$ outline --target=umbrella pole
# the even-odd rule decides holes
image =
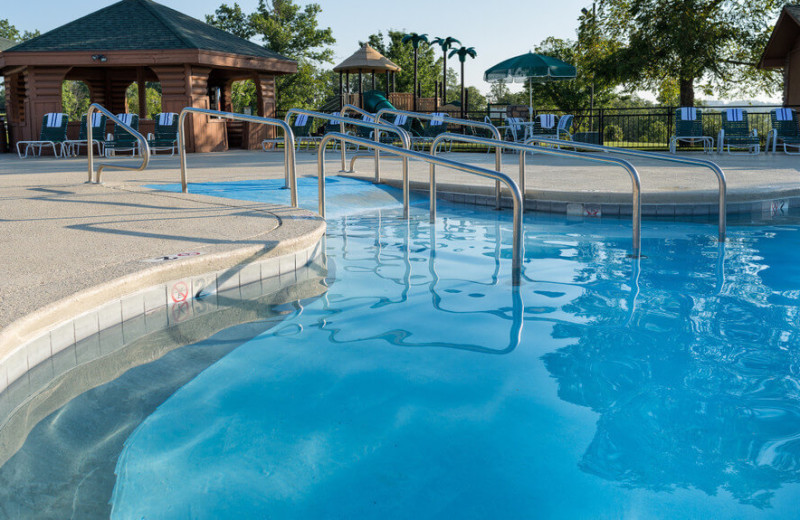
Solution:
[[[529,77],[529,122],[533,122],[532,116],[533,112],[532,99],[532,77]]]

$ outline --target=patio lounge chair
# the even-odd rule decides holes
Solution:
[[[38,151],[37,155],[41,157],[42,149],[47,146],[52,147],[54,156],[59,157],[65,157],[67,152],[63,144],[66,140],[67,127],[69,119],[66,113],[48,113],[43,117],[39,140],[31,141],[21,141],[17,142],[17,150],[19,158],[27,158],[29,151],[34,150]],[[20,149],[20,145],[25,145],[25,155],[23,156]]]
[[[718,140],[718,144],[720,153],[726,150],[726,145],[729,154],[734,153],[730,151],[731,147],[747,149],[747,152],[738,152],[743,153],[759,154],[760,150],[760,142],[756,129],[750,130],[746,111],[741,109],[728,109],[722,112],[722,128],[719,133]]]
[[[131,151],[133,156],[137,154],[139,146],[138,141],[135,136],[130,133],[118,124],[115,124],[113,135],[109,135],[106,140],[105,147],[105,153],[106,157],[117,154],[115,152]],[[139,117],[135,114],[125,114],[121,113],[116,115],[117,119],[137,131],[139,126]]]
[[[516,142],[524,142],[526,135],[524,120],[518,117],[506,117],[506,124],[501,126],[497,127],[502,133],[504,141],[505,140]]]
[[[535,118],[532,130],[531,136],[550,137],[558,139],[572,140],[571,128],[573,119],[572,115],[565,115],[558,117],[553,114],[540,114]]]
[[[446,113],[431,113],[432,119],[428,121],[428,125],[424,125],[423,130],[421,135],[412,137],[412,143],[416,149],[422,150],[426,144],[431,144],[436,137],[441,134],[447,132],[448,125],[445,119],[450,116]]]
[[[170,151],[172,156],[177,151],[178,127],[179,115],[176,113],[160,113],[155,119],[155,130],[154,134],[148,134],[147,139],[151,152],[164,151]]]
[[[676,110],[675,119],[675,134],[670,138],[669,147],[670,153],[676,153],[677,145],[678,141],[688,141],[691,145],[696,141],[700,141],[703,143],[704,153],[710,153],[714,147],[714,141],[713,137],[703,135],[702,116],[702,112],[694,107],[682,107]]]
[[[105,139],[105,133],[107,117],[103,114],[95,111],[92,115],[92,146],[96,146],[98,155],[104,155]],[[81,146],[87,146],[87,127],[86,116],[84,115],[81,120],[79,136],[77,140],[65,140],[63,146],[67,147],[67,155],[74,156],[79,155]]]
[[[800,154],[800,127],[797,114],[794,109],[789,108],[773,109],[770,114],[772,127],[767,136],[766,149],[770,150],[770,140],[772,144],[772,152],[775,153],[778,141],[782,142],[784,153],[792,155]],[[789,152],[788,147],[796,148],[797,152]]]
[[[303,143],[306,143],[307,150],[311,151],[311,146],[320,139],[311,135],[313,119],[306,114],[298,114],[295,118],[292,124],[292,130],[294,133],[296,150],[300,150]]]

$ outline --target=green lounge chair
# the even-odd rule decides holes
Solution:
[[[426,144],[431,144],[436,137],[443,133],[447,132],[448,126],[446,119],[450,116],[446,113],[431,113],[432,118],[427,125],[424,125],[422,135],[418,136],[412,137],[412,143],[421,150]],[[452,146],[452,143],[447,143],[451,146]]]
[[[741,109],[728,109],[722,112],[722,128],[719,133],[718,140],[718,144],[720,153],[726,150],[726,145],[728,154],[732,154],[731,147],[743,149],[748,151],[738,153],[748,153],[757,155],[760,151],[760,142],[756,129],[750,130],[746,111]]]
[[[67,127],[69,120],[67,114],[61,113],[48,113],[43,116],[39,140],[29,141],[19,141],[16,146],[19,158],[27,158],[29,152],[32,150],[38,151],[37,155],[40,156],[44,147],[51,146],[55,157],[66,157],[67,153],[64,143],[67,139]],[[19,146],[25,145],[25,154],[23,156]]]
[[[147,139],[151,152],[164,151],[170,151],[172,156],[177,151],[178,127],[179,115],[176,113],[160,113],[154,118],[155,126],[154,134],[148,134]]]
[[[773,109],[770,114],[772,127],[767,136],[766,149],[770,150],[770,140],[772,143],[772,152],[775,153],[778,142],[782,142],[784,153],[791,155],[795,155],[800,154],[800,127],[797,114],[794,109],[789,108]],[[788,147],[796,148],[797,152],[789,152]]]
[[[701,141],[704,149],[704,153],[710,153],[714,147],[714,141],[713,137],[703,135],[702,116],[702,112],[694,107],[682,107],[676,110],[675,117],[675,134],[670,138],[669,147],[669,151],[674,154],[677,149],[677,143],[681,141],[688,141],[691,145],[696,141]]]
[[[105,153],[106,157],[116,154],[116,152],[131,151],[134,156],[139,150],[139,143],[135,136],[130,133],[117,123],[114,127],[114,131],[113,135],[106,139],[105,148]],[[139,117],[135,114],[122,114],[116,114],[116,118],[138,132],[139,124]]]
[[[95,111],[92,115],[92,147],[96,146],[98,155],[104,155],[105,141],[105,133],[107,117],[103,114]],[[88,134],[87,129],[87,121],[85,114],[81,119],[81,124],[78,140],[66,140],[63,145],[68,147],[67,155],[76,156],[80,153],[80,148],[87,145]]]
[[[294,134],[296,150],[300,150],[302,144],[306,142],[306,148],[310,151],[310,147],[316,140],[311,134],[313,119],[306,114],[301,113],[296,116],[292,125],[292,130]]]

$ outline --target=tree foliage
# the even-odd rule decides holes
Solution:
[[[412,92],[413,78],[414,51],[411,45],[403,43],[404,31],[388,30],[386,36],[381,32],[369,36],[367,42],[379,52],[403,69],[396,76],[396,86],[398,92]],[[423,96],[432,96],[434,92],[435,82],[439,80],[442,63],[441,59],[437,59],[435,49],[431,46],[426,45],[418,47],[418,80],[421,85]],[[385,85],[384,80],[379,78],[378,85]],[[452,70],[448,76],[453,77]]]
[[[536,53],[554,57],[572,65],[576,66],[578,73],[576,79],[546,83],[532,84],[534,106],[554,107],[566,111],[572,111],[589,108],[592,88],[594,84],[595,106],[608,106],[615,97],[615,84],[606,78],[594,76],[591,66],[592,59],[607,51],[598,45],[594,49],[573,40],[566,40],[551,37],[540,43],[535,49]],[[523,90],[524,104],[528,104],[529,85],[525,84]]]
[[[236,2],[231,6],[223,4],[211,15],[206,15],[206,21],[210,24],[246,39],[256,38],[265,48],[287,57],[298,61],[298,74],[277,77],[277,108],[282,111],[292,107],[316,108],[318,101],[326,97],[326,93],[322,92],[326,85],[325,74],[321,69],[322,63],[332,63],[333,51],[329,46],[336,42],[329,27],[321,28],[317,19],[322,10],[319,4],[311,3],[301,7],[292,0],[260,0],[254,12],[246,14]],[[237,94],[242,107],[254,105],[254,99],[247,98],[249,90],[243,88]],[[253,88],[252,95],[256,96]]]
[[[68,115],[70,121],[79,121],[84,114],[85,116],[90,104],[90,94],[87,85],[81,81],[77,81],[67,80],[62,83],[62,111]]]
[[[154,82],[145,82],[145,103],[146,107],[144,113],[144,118],[149,119],[153,119],[157,114],[161,113],[161,88],[160,83]],[[126,102],[129,113],[138,114],[139,110],[138,84],[134,82],[126,88]],[[84,115],[87,110],[83,110]],[[81,82],[72,82],[75,83],[83,83]],[[86,107],[88,110],[88,102]]]
[[[8,19],[0,19],[0,37],[8,39],[17,42],[22,42],[40,35],[39,30],[29,31],[20,31],[13,25],[12,25]]]
[[[772,30],[771,24],[783,4],[781,0],[601,0],[596,18],[584,17],[582,27],[591,29],[598,38],[613,42],[615,48],[608,55],[596,57],[592,68],[598,77],[614,82],[622,82],[632,87],[656,90],[670,81],[677,82],[680,92],[680,104],[693,105],[697,86],[707,95],[751,94],[775,91],[781,80],[776,74],[757,70],[755,66]]]

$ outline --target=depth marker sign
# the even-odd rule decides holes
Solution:
[[[162,262],[176,260],[189,257],[198,256],[205,253],[195,251],[193,252],[180,252],[182,253],[171,254],[159,257],[147,259],[142,261],[149,262]]]

